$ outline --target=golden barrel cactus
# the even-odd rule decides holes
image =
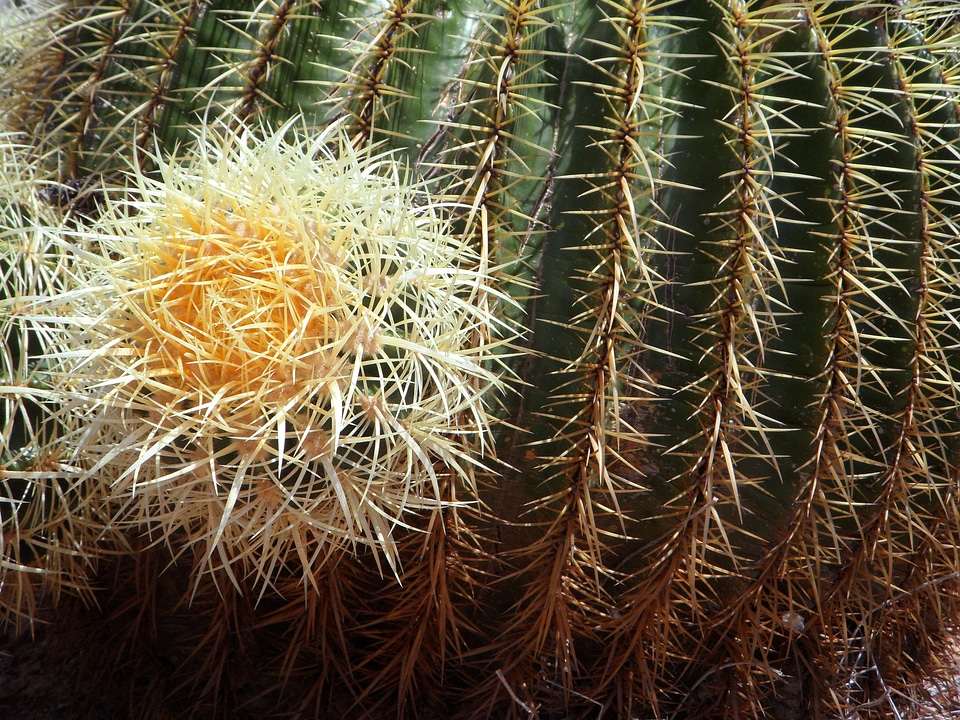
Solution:
[[[496,0],[271,0],[63,0],[4,30],[0,95],[6,140],[0,266],[0,611],[14,625],[49,615],[55,631],[84,625],[83,643],[106,655],[110,688],[126,687],[137,716],[481,718],[898,717],[929,697],[958,618],[960,369],[957,2],[838,0]]]

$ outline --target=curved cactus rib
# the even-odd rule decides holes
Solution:
[[[439,160],[442,167],[451,169],[462,181],[460,196],[468,209],[464,224],[480,254],[481,268],[487,266],[506,283],[522,284],[542,267],[535,253],[543,239],[538,230],[552,204],[541,183],[552,184],[557,165],[549,150],[556,143],[556,106],[566,89],[563,80],[553,73],[566,62],[557,39],[559,18],[550,7],[526,0],[497,2],[496,12],[481,12],[477,17],[483,28],[476,37],[461,76],[453,81],[450,91],[455,99],[442,131],[455,137]],[[481,499],[498,515],[480,525],[489,539],[497,542],[516,530],[502,525],[502,519],[512,520],[523,511],[516,498],[528,496],[515,469],[509,469],[502,479],[491,479],[488,487],[481,487]],[[474,692],[483,706],[496,701],[503,688],[492,674],[489,678],[491,694],[478,687]],[[508,399],[508,412],[521,414],[510,419],[522,427],[525,400],[518,408]],[[490,647],[484,654],[492,658],[512,655]],[[515,664],[512,656],[503,671],[511,678]],[[506,462],[513,463],[518,448],[508,448]],[[537,299],[527,300],[527,311],[537,306]],[[508,562],[522,564],[525,559],[509,558]]]
[[[840,577],[827,598],[837,608],[832,613],[850,623],[849,597],[860,597],[859,632],[876,637],[885,652],[905,651],[915,655],[936,652],[936,642],[925,635],[910,639],[883,631],[901,621],[916,622],[928,612],[944,612],[943,599],[926,591],[931,580],[952,574],[932,571],[931,564],[952,563],[952,550],[946,549],[938,535],[955,536],[960,522],[949,490],[958,446],[956,434],[945,421],[944,410],[958,406],[958,386],[953,380],[943,389],[939,367],[949,367],[951,351],[943,351],[957,342],[944,343],[947,337],[958,338],[960,331],[952,312],[938,296],[942,291],[936,268],[943,262],[942,249],[934,238],[937,222],[929,212],[934,196],[941,202],[958,193],[948,170],[958,163],[950,146],[958,137],[957,109],[939,85],[941,80],[917,41],[916,28],[904,22],[888,23],[890,48],[896,55],[897,84],[902,90],[907,109],[902,118],[905,133],[916,150],[915,171],[919,184],[917,241],[921,245],[913,288],[917,298],[907,386],[900,392],[904,406],[892,419],[897,430],[886,450],[886,466],[873,483],[878,490],[872,511],[863,512],[860,544],[855,546]],[[877,664],[868,642],[856,661],[871,669]],[[939,89],[933,96],[919,86]],[[942,323],[944,309],[953,322]]]
[[[854,91],[833,93],[833,117],[847,119],[832,125],[847,161],[837,169],[837,195],[831,202],[836,232],[823,238],[837,243],[832,254],[834,293],[832,344],[817,436],[817,452],[783,538],[751,572],[757,579],[724,616],[731,633],[741,626],[743,614],[764,629],[747,655],[762,665],[777,661],[769,649],[777,647],[776,635],[796,635],[814,616],[837,625],[824,632],[839,644],[817,649],[828,673],[842,673],[858,641],[848,634],[849,604],[839,598],[861,597],[871,609],[877,600],[869,586],[850,587],[851,578],[893,589],[902,581],[890,573],[905,566],[902,558],[915,553],[922,558],[926,544],[913,517],[938,496],[944,470],[914,465],[918,447],[944,441],[933,438],[927,426],[936,426],[942,413],[931,406],[943,392],[919,369],[930,364],[920,337],[892,337],[889,328],[903,328],[905,318],[897,319],[881,296],[890,291],[906,296],[905,282],[898,277],[871,276],[870,263],[885,252],[908,259],[901,267],[916,267],[916,252],[901,252],[900,245],[915,243],[911,224],[899,224],[897,232],[886,229],[915,189],[911,180],[881,190],[871,178],[865,189],[859,170],[867,166],[875,178],[878,166],[897,165],[870,159],[900,143],[917,147],[916,170],[922,176],[924,145],[917,136],[868,130],[878,121],[874,110],[859,112]],[[860,49],[838,62],[845,52],[837,49],[823,66],[835,73],[831,88],[844,88],[865,66]],[[849,352],[859,359],[874,354],[899,361],[898,368],[909,368],[914,380],[897,387],[878,379],[892,374],[884,365],[852,362]],[[919,287],[928,287],[925,268],[934,264],[928,233],[922,231]],[[922,293],[915,324],[921,333],[927,325],[923,315],[939,316],[940,310]],[[866,437],[845,431],[857,411],[865,416]],[[886,470],[878,474],[861,442],[874,447],[874,453],[884,455]],[[879,429],[892,421],[900,428],[877,446]],[[817,526],[829,528],[832,538],[803,538]],[[846,373],[861,364],[869,369],[866,377],[849,378]],[[869,610],[863,610],[861,632],[873,633]],[[832,582],[822,579],[825,566],[839,568]],[[908,343],[913,349],[905,360],[895,346]],[[785,574],[797,573],[785,592],[781,587]],[[862,500],[869,486],[879,488],[867,504]],[[817,34],[818,45],[829,48],[832,38]],[[831,597],[841,603],[836,616],[830,614]],[[948,136],[954,133],[955,121],[946,123]],[[950,455],[945,446],[932,457]],[[861,251],[866,242],[872,245],[869,253]],[[810,518],[819,513],[824,516],[817,523]],[[826,693],[818,702],[832,703]],[[879,196],[890,202],[885,206],[876,200]],[[873,329],[885,321],[884,332]],[[888,547],[877,544],[884,537]]]
[[[96,26],[99,30],[90,38],[83,38],[76,48],[67,50],[66,71],[60,80],[64,85],[77,87],[76,92],[69,92],[65,100],[54,109],[54,118],[63,117],[57,130],[68,128],[72,136],[65,150],[66,177],[74,179],[88,172],[83,159],[89,141],[93,139],[101,121],[100,114],[106,106],[113,107],[109,99],[110,91],[104,88],[105,80],[113,70],[113,61],[125,33],[132,24],[133,2],[121,1],[114,7],[100,12],[93,8],[75,23],[78,30]],[[77,82],[73,74],[83,74],[83,79]],[[106,20],[110,21],[104,30],[99,29]],[[78,104],[75,110],[70,106],[74,103]]]
[[[193,25],[205,5],[199,0],[166,3],[120,2],[115,4],[74,2],[51,3],[48,12],[53,17],[61,16],[61,26],[51,38],[40,38],[36,46],[25,49],[24,65],[15,76],[2,79],[8,116],[17,119],[10,129],[43,137],[43,142],[36,142],[33,152],[42,154],[34,160],[59,183],[82,184],[89,176],[113,166],[117,153],[125,147],[127,135],[136,136],[132,146],[144,151],[153,140],[151,133],[171,100],[168,94],[178,78],[180,59],[188,44]],[[19,84],[31,77],[32,88]]]
[[[678,209],[680,243],[672,232],[666,236],[673,252],[680,246],[693,257],[669,263],[678,283],[703,290],[684,293],[682,307],[671,292],[664,294],[673,305],[669,319],[647,342],[653,344],[647,366],[661,368],[658,406],[679,401],[676,411],[650,426],[655,433],[669,422],[676,439],[662,451],[660,467],[677,467],[672,498],[665,497],[674,514],[674,527],[629,564],[631,588],[610,624],[615,647],[598,674],[619,695],[652,690],[655,676],[694,638],[664,631],[665,626],[697,625],[708,638],[718,593],[746,572],[756,553],[756,539],[777,517],[757,516],[755,508],[783,482],[778,463],[794,440],[795,428],[771,426],[770,417],[778,417],[791,380],[785,370],[774,368],[789,310],[787,260],[774,209],[792,203],[780,184],[782,146],[801,131],[791,112],[786,85],[799,74],[791,65],[796,50],[775,48],[795,30],[796,18],[781,7],[718,7],[705,26],[716,29],[702,41],[716,43],[728,65],[698,79],[718,93],[709,97],[708,116],[728,149],[696,182],[715,176],[728,178],[732,189]],[[758,693],[757,663],[724,660],[714,684],[727,677],[729,692]],[[678,332],[688,333],[701,350],[699,362],[707,372],[677,371],[681,361],[662,351],[678,342]],[[679,188],[692,185],[698,177],[695,164],[687,175],[673,180]],[[680,262],[689,267],[703,261],[705,270],[675,269]],[[665,208],[675,203],[667,190]],[[664,607],[673,608],[668,617],[661,612]],[[636,683],[632,692],[624,683]]]
[[[712,636],[716,605],[735,590],[757,556],[757,541],[780,523],[777,515],[757,516],[767,497],[776,496],[786,473],[779,465],[795,442],[796,428],[782,424],[787,415],[780,405],[794,378],[773,368],[787,318],[791,313],[788,285],[791,247],[784,245],[777,218],[779,209],[791,203],[780,184],[784,148],[797,128],[789,107],[790,83],[797,75],[788,45],[798,23],[788,7],[759,5],[748,9],[733,5],[725,7],[716,39],[728,64],[727,78],[707,81],[729,94],[729,112],[716,118],[732,156],[731,169],[717,177],[728,177],[733,187],[718,203],[718,210],[702,213],[710,233],[698,247],[716,263],[715,278],[704,285],[714,296],[690,321],[694,346],[702,348],[701,364],[708,372],[683,389],[696,404],[692,416],[701,429],[692,453],[683,445],[666,450],[687,452],[696,459],[686,472],[689,501],[687,539],[677,538],[673,552],[682,552],[673,593],[678,602],[675,621],[699,627],[704,638],[717,639],[712,651],[703,646],[702,653],[716,657],[716,672],[708,672],[710,685],[719,702],[759,703],[763,687],[772,677],[764,663],[744,652],[741,644],[754,642],[756,618],[745,617],[723,634]],[[712,591],[706,591],[702,578],[709,578]]]
[[[243,123],[260,109],[263,103],[275,106],[279,105],[278,101],[269,96],[265,88],[268,84],[275,65],[282,60],[278,53],[280,42],[297,8],[292,0],[283,0],[272,8],[272,16],[268,22],[260,21],[264,28],[260,39],[250,37],[255,46],[254,58],[240,71],[245,83],[241,91],[241,99],[232,111],[239,123]]]
[[[478,10],[470,16],[486,30],[471,41],[469,60],[456,68],[458,74],[448,81],[449,115],[457,119],[441,131],[457,137],[454,145],[437,158],[428,149],[420,155],[424,167],[433,164],[440,173],[452,173],[456,182],[447,192],[459,198],[467,217],[461,221],[462,231],[478,252],[477,269],[504,278],[512,275],[523,249],[516,237],[518,227],[528,234],[535,220],[521,212],[531,191],[540,192],[537,183],[525,179],[531,168],[542,168],[549,160],[540,143],[525,139],[549,103],[544,97],[550,84],[541,61],[546,33],[555,31],[551,20],[532,2],[504,2],[492,11]],[[405,549],[415,560],[405,567],[400,586],[384,594],[386,612],[373,617],[363,633],[373,646],[360,697],[380,696],[385,686],[396,692],[402,707],[416,707],[415,687],[442,671],[444,659],[460,655],[464,646],[464,629],[473,629],[474,610],[467,598],[486,592],[478,574],[481,540],[457,517],[465,513],[473,519],[483,535],[491,521],[477,516],[473,509],[450,507],[431,524],[432,531],[423,542],[412,540]],[[356,118],[375,99],[359,91],[342,104]],[[430,37],[436,23],[464,21],[451,16],[420,23],[415,32]],[[506,305],[495,293],[477,299],[481,303]],[[389,73],[373,59],[365,77],[375,70],[382,75]],[[476,327],[479,343],[489,334],[490,328]],[[434,633],[425,634],[424,618],[430,618]],[[389,124],[391,108],[377,108]],[[392,124],[382,134],[409,127]],[[396,97],[404,98],[405,90],[395,88]],[[551,124],[539,133],[549,138]],[[354,67],[364,67],[362,57]]]
[[[49,124],[56,124],[51,136],[62,135],[58,162],[62,179],[81,180],[104,169],[124,146],[126,134],[154,126],[159,106],[166,102],[165,91],[173,82],[178,54],[182,52],[189,25],[199,14],[199,3],[185,6],[131,2],[124,0],[113,6],[91,5],[74,9],[75,20],[62,31],[62,68],[53,79],[56,89],[63,88],[62,97],[43,111]],[[148,137],[141,132],[139,147],[144,148]],[[164,62],[156,63],[151,59],[160,56]]]
[[[693,318],[694,346],[702,351],[700,362],[707,372],[683,389],[696,398],[692,416],[701,428],[698,435],[665,452],[687,451],[685,445],[692,440],[697,456],[688,472],[703,502],[712,504],[704,516],[703,538],[708,537],[711,520],[716,523],[715,546],[703,551],[728,555],[735,573],[747,544],[735,549],[721,517],[721,505],[729,502],[741,525],[745,522],[741,494],[764,476],[779,474],[771,436],[777,430],[763,414],[770,385],[777,377],[764,369],[767,348],[778,334],[788,299],[779,267],[787,262],[778,243],[774,205],[780,198],[771,180],[774,174],[773,157],[784,138],[769,123],[777,83],[792,77],[764,47],[792,29],[790,20],[777,30],[762,7],[752,16],[734,5],[722,17],[723,34],[715,30],[721,55],[727,60],[729,81],[717,80],[717,88],[729,93],[730,112],[716,120],[727,136],[726,144],[732,155],[731,170],[719,176],[730,180],[733,188],[717,202],[717,211],[703,215],[718,240],[706,236],[699,250],[717,264],[715,279],[703,284],[713,294],[704,310]]]
[[[414,4],[408,0],[394,0],[377,21],[379,25],[362,34],[372,36],[372,40],[364,37],[356,43],[363,52],[347,75],[351,80],[339,83],[338,91],[350,90],[344,109],[351,119],[354,142],[360,145],[369,143],[381,132],[387,132],[391,125],[391,99],[399,96],[412,97],[408,90],[392,87],[385,80],[394,70],[393,65],[402,65],[408,70],[411,65],[401,57],[405,54],[427,53],[425,49],[412,47],[410,41],[418,36],[418,28],[430,20],[429,16],[412,12]]]
[[[282,0],[278,3],[268,2],[259,4],[251,9],[250,3],[242,2],[227,3],[205,10],[199,18],[191,44],[195,51],[185,56],[181,68],[178,109],[169,122],[166,132],[177,131],[175,115],[185,116],[188,123],[192,121],[190,113],[199,109],[198,100],[215,109],[214,116],[225,114],[234,115],[241,123],[269,108],[284,107],[274,96],[279,90],[274,81],[275,71],[285,62],[298,62],[300,58],[285,58],[289,45],[295,44],[298,34],[312,30],[311,16],[301,18],[296,14],[300,6],[288,0]]]
[[[145,162],[148,156],[143,153],[153,150],[150,146],[157,135],[159,118],[163,111],[173,100],[166,94],[174,87],[179,71],[179,62],[190,38],[191,31],[204,7],[204,0],[180,0],[180,7],[170,2],[162,2],[163,10],[172,21],[176,29],[171,29],[167,35],[170,39],[168,44],[154,43],[158,57],[162,58],[160,69],[150,91],[149,99],[143,106],[136,121],[140,129],[135,141],[138,162]]]
[[[380,4],[357,2],[324,6],[321,15],[321,24],[315,35],[306,41],[305,56],[322,55],[320,43],[330,43],[330,53],[338,62],[307,61],[313,72],[301,81],[301,86],[317,86],[309,92],[317,94],[318,111],[329,120],[344,118],[357,145],[385,142],[388,146],[403,149],[412,160],[434,129],[433,125],[449,108],[434,102],[463,70],[463,59],[484,4],[475,0],[451,3],[440,0],[392,0]]]
[[[546,35],[555,29],[548,15],[549,9],[529,0],[497,0],[501,12],[497,14],[482,12],[477,16],[485,29],[476,39],[464,76],[455,81],[461,88],[454,114],[458,119],[450,128],[463,138],[461,144],[450,149],[454,166],[462,175],[464,186],[461,197],[471,210],[465,224],[474,233],[482,267],[509,267],[518,260],[511,240],[517,230],[524,231],[536,219],[523,214],[525,186],[533,185],[527,179],[531,171],[544,165],[547,154],[538,134],[528,132],[536,125],[540,125],[551,114],[548,88],[551,83],[544,61]]]
[[[878,109],[872,96],[885,95],[898,102],[891,78],[877,72],[872,60],[886,41],[879,24],[847,26],[845,17],[832,19],[829,31],[822,26],[828,14],[811,7],[810,18],[830,81],[834,131],[841,149],[835,173],[837,195],[828,202],[833,209],[835,229],[822,237],[830,251],[832,317],[828,328],[832,346],[824,368],[827,386],[820,403],[821,420],[816,432],[816,453],[809,466],[810,477],[796,519],[802,528],[785,556],[782,574],[794,579],[791,613],[807,619],[817,617],[830,626],[826,642],[816,648],[826,669],[821,683],[834,672],[840,672],[867,639],[852,637],[843,617],[834,622],[827,609],[835,588],[843,585],[851,551],[865,542],[863,503],[878,501],[871,489],[892,442],[885,419],[901,414],[910,333],[905,324],[917,310],[906,289],[918,249],[911,224],[896,221],[904,207],[912,207],[916,198],[911,141],[902,134],[901,113]],[[837,700],[813,690],[814,702],[832,705]],[[907,308],[908,317],[896,315],[891,307]],[[830,569],[836,573],[834,584],[829,579]],[[866,87],[874,90],[867,98]]]
[[[624,503],[632,507],[641,487],[636,462],[651,446],[637,420],[627,418],[622,409],[648,401],[654,389],[651,379],[637,372],[642,315],[663,304],[656,293],[664,284],[649,258],[661,252],[654,234],[662,220],[654,198],[655,176],[665,164],[657,138],[665,116],[674,112],[672,102],[650,93],[663,73],[656,45],[672,31],[672,21],[660,18],[664,6],[608,3],[601,13],[586,3],[577,6],[573,24],[591,29],[582,45],[572,47],[571,74],[582,79],[567,89],[569,102],[582,110],[563,131],[565,145],[579,149],[561,160],[550,208],[552,234],[543,240],[543,252],[552,269],[540,289],[551,301],[537,303],[537,338],[550,337],[542,358],[531,363],[525,374],[539,385],[526,393],[531,406],[544,408],[528,416],[536,426],[534,437],[547,437],[533,447],[542,461],[546,481],[538,496],[528,492],[530,511],[520,518],[542,530],[522,552],[509,555],[525,588],[510,616],[506,642],[495,650],[501,672],[477,696],[508,693],[532,705],[540,693],[548,697],[579,688],[585,679],[578,669],[577,653],[599,640],[593,628],[607,620],[615,604],[604,587],[610,580],[610,544],[617,545],[633,528]],[[603,107],[602,126],[593,107]],[[629,52],[617,53],[622,39]],[[570,212],[574,202],[585,209]],[[543,678],[534,685],[528,678]]]

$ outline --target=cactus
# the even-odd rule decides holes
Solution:
[[[956,2],[681,0],[248,2],[240,0],[64,0],[19,33],[0,92],[7,153],[2,244],[0,431],[0,609],[11,622],[30,622],[48,597],[62,619],[95,612],[83,644],[114,649],[106,677],[128,687],[138,715],[273,713],[315,717],[768,717],[892,717],[921,701],[945,665],[944,640],[958,621],[960,429],[958,250],[958,67]]]

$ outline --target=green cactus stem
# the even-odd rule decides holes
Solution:
[[[92,555],[139,595],[104,614],[115,644],[135,646],[153,631],[123,619],[132,605],[171,618],[193,597],[216,646],[176,665],[174,686],[157,694],[151,713],[178,706],[177,688],[191,687],[190,705],[231,716],[236,699],[255,692],[223,660],[252,637],[268,677],[287,693],[263,694],[269,710],[315,717],[766,717],[893,717],[923,695],[925,678],[942,670],[942,639],[957,625],[960,530],[960,357],[957,2],[853,0],[366,0],[251,3],[239,0],[70,0],[51,7],[49,39],[13,53],[16,70],[0,83],[4,127],[25,149],[17,152],[50,218],[17,217],[5,234],[1,308],[9,313],[26,296],[56,295],[30,321],[0,320],[5,340],[2,433],[6,498],[23,492],[24,417],[63,419],[68,430],[30,435],[67,446],[77,458],[76,504],[127,535],[97,538]],[[147,368],[103,404],[63,348],[68,316],[95,328],[97,349],[142,337],[154,314],[120,315],[74,308],[112,275],[132,283],[118,297],[134,298],[147,249],[165,234],[160,197],[189,197],[194,245],[229,234],[216,213],[241,213],[248,227],[283,224],[254,189],[224,205],[230,179],[204,164],[211,130],[252,151],[232,174],[262,180],[290,144],[306,149],[303,173],[325,173],[341,164],[406,203],[415,219],[428,209],[447,241],[422,251],[456,256],[423,263],[474,279],[468,292],[450,291],[458,358],[457,401],[442,400],[431,453],[403,454],[404,477],[431,477],[397,513],[378,505],[364,518],[391,526],[331,541],[315,533],[277,544],[232,514],[247,478],[286,481],[273,466],[324,463],[325,447],[285,437],[274,405],[223,392],[237,362],[209,361],[214,400],[174,406]],[[435,364],[401,370],[401,351],[448,307],[438,298],[418,305],[391,288],[379,323],[406,325],[408,333],[354,326],[345,356],[377,358],[367,380],[408,401],[425,385],[444,386]],[[146,464],[92,440],[110,412],[115,436],[124,435],[145,396],[157,418],[154,445],[129,445],[163,467],[152,510],[132,511]],[[385,429],[331,432],[321,418],[313,422],[376,481],[396,470]],[[33,288],[20,281],[24,242],[40,225],[61,287]],[[248,424],[274,427],[269,462],[245,462],[230,418],[245,410]],[[21,369],[41,360],[70,398],[46,404]],[[195,470],[217,463],[234,468],[223,489],[193,497]],[[363,188],[351,230],[363,234],[384,203]],[[156,575],[162,553],[186,584],[172,594]],[[308,503],[283,531],[321,526]],[[138,530],[151,562],[125,558]],[[325,404],[309,393],[294,396],[308,415]],[[172,510],[207,503],[209,519]],[[290,270],[280,258],[257,272]],[[388,158],[372,169],[354,156]],[[24,533],[7,513],[3,532]],[[272,231],[242,237],[278,242]],[[234,267],[230,283],[253,277]],[[332,491],[328,474],[312,490]]]

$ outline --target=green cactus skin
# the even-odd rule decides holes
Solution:
[[[38,48],[0,88],[10,130],[26,136],[37,181],[79,187],[117,184],[124,164],[190,144],[197,127],[220,118],[261,131],[300,114],[310,128],[343,122],[355,146],[393,149],[444,195],[463,202],[458,230],[472,237],[480,267],[520,305],[500,309],[526,330],[508,359],[514,391],[498,401],[499,441],[474,505],[450,507],[398,541],[399,576],[381,575],[369,553],[345,554],[304,579],[294,558],[286,583],[199,582],[171,537],[133,556],[108,551],[114,586],[92,635],[108,645],[169,641],[179,662],[168,687],[151,683],[149,711],[160,717],[186,707],[232,716],[252,685],[234,669],[255,656],[257,671],[288,690],[252,709],[319,717],[768,717],[891,717],[938,667],[941,638],[958,620],[960,369],[958,66],[955,3],[843,1],[615,0],[384,0],[329,2],[71,0],[61,6],[57,41]],[[194,603],[187,635],[174,640],[155,624],[188,622],[172,595]],[[15,455],[15,422],[5,416],[2,440]],[[6,303],[22,289],[5,280]]]

